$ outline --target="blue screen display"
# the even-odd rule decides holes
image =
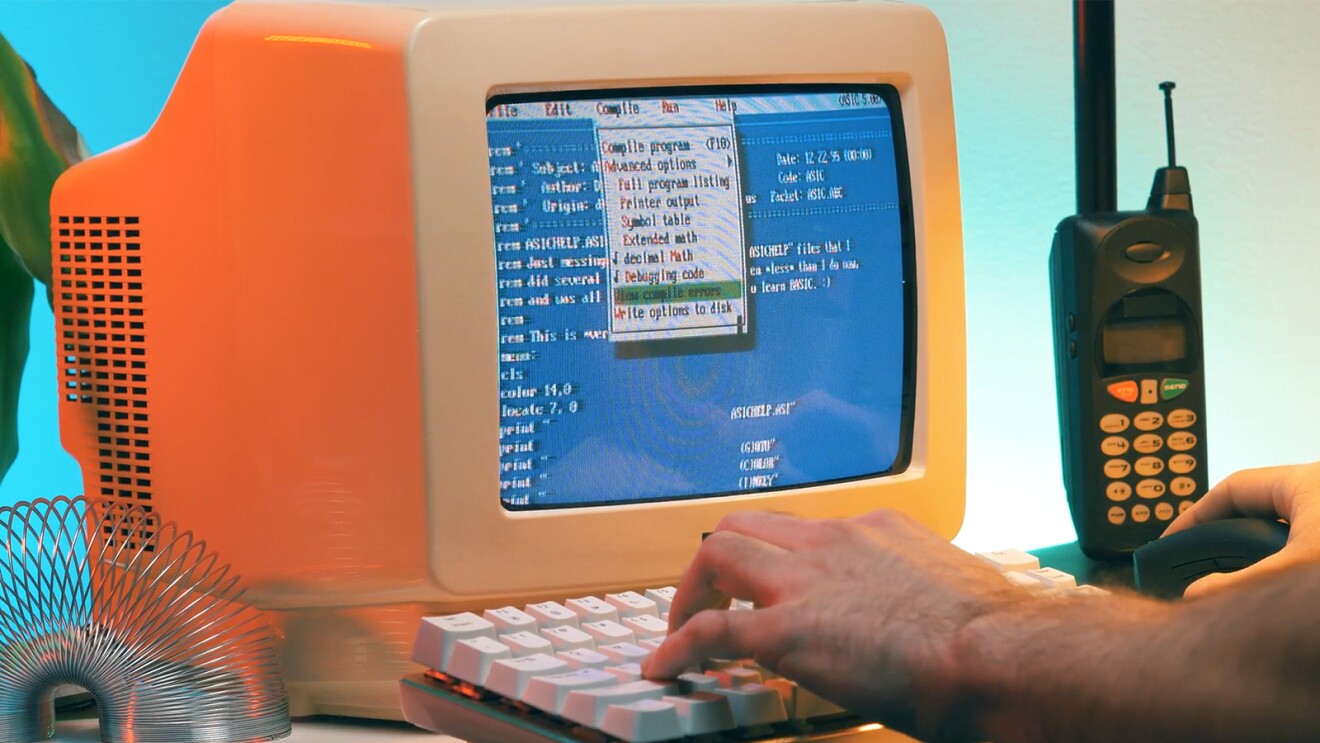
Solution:
[[[897,94],[891,87],[850,85],[664,89],[506,96],[492,99],[487,113],[499,323],[500,495],[506,509],[521,510],[702,497],[783,489],[902,471],[910,445],[914,347],[910,203]]]

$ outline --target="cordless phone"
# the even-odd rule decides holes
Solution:
[[[1123,555],[1158,537],[1173,518],[1207,490],[1205,383],[1197,219],[1193,213],[1187,169],[1176,165],[1170,81],[1163,84],[1169,165],[1158,169],[1145,210],[1074,215],[1057,226],[1050,256],[1051,289],[1057,393],[1065,488],[1080,547],[1090,557],[1102,559]]]

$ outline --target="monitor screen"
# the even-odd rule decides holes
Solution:
[[[891,85],[764,85],[543,93],[492,98],[487,114],[498,310],[500,499],[506,509],[523,510],[713,496],[833,482],[903,470],[910,445],[913,371],[912,232],[898,93]]]

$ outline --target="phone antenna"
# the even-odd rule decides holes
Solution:
[[[1171,94],[1176,84],[1170,80],[1159,84],[1159,88],[1164,92],[1164,98],[1168,159],[1168,166],[1157,168],[1147,204],[1147,210],[1179,210],[1192,211],[1192,202],[1187,168],[1177,167]]]
[[[1159,88],[1164,92],[1164,108],[1165,112],[1168,161],[1168,167],[1176,167],[1176,155],[1173,116],[1173,108],[1171,96],[1172,91],[1177,85],[1171,81],[1160,82]]]

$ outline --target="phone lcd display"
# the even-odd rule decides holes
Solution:
[[[1162,320],[1126,323],[1104,327],[1102,333],[1103,358],[1106,363],[1118,365],[1162,363],[1184,359],[1187,354],[1187,328],[1180,320]]]

